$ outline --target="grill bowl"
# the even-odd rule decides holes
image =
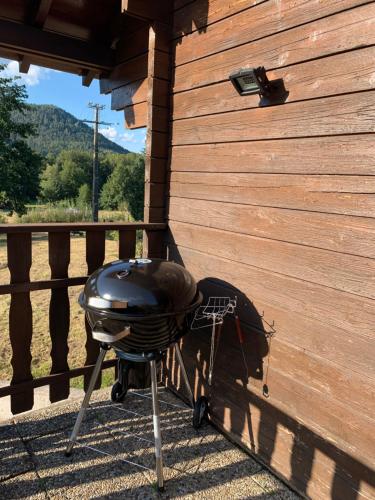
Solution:
[[[131,259],[116,261],[101,267],[90,276],[79,299],[80,304],[86,312],[87,319],[93,331],[93,338],[112,344],[116,349],[135,354],[139,353],[162,352],[175,342],[188,331],[187,314],[200,305],[202,297],[192,276],[180,265],[160,259]]]

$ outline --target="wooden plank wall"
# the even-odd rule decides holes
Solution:
[[[238,295],[239,313],[245,336],[245,366],[233,322],[228,320],[222,333],[210,396],[213,421],[275,470],[303,494],[312,498],[371,499],[375,494],[375,362],[374,324],[375,320],[375,226],[374,222],[375,164],[375,2],[362,0],[227,0],[174,1],[174,72],[170,172],[169,222],[169,257],[183,263],[194,275],[207,295]],[[270,78],[283,78],[288,94],[287,102],[272,106],[260,105],[258,96],[239,97],[227,78],[238,67],[265,65]],[[209,392],[206,385],[209,348],[209,331],[200,330],[185,337],[183,350],[196,393]],[[165,374],[170,385],[177,384],[174,359],[170,357]]]

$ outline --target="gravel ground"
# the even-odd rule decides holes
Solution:
[[[155,487],[153,435],[150,399],[132,393],[127,396],[123,404],[114,405],[108,400],[109,390],[105,389],[94,393],[91,406],[82,427],[79,441],[71,457],[66,458],[63,452],[79,406],[80,401],[51,405],[47,409],[34,411],[0,425],[0,448],[2,455],[0,463],[0,498],[15,499],[22,498],[91,499],[153,499],[157,498],[216,499],[298,500],[297,496],[262,466],[229,441],[208,423],[197,431],[191,426],[191,410],[167,390],[161,389],[160,399],[181,408],[161,403],[165,493],[159,493]],[[142,465],[145,469],[131,465],[127,461]],[[137,417],[131,411],[142,415]],[[143,391],[144,395],[148,396],[148,391]]]

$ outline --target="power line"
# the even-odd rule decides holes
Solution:
[[[94,222],[98,222],[99,194],[99,173],[98,150],[99,149],[98,142],[98,125],[113,125],[113,123],[103,122],[99,120],[101,110],[105,109],[105,105],[101,105],[96,103],[89,102],[88,107],[94,109],[94,120],[80,120],[85,123],[94,123],[93,153],[93,165],[92,188],[92,218]]]

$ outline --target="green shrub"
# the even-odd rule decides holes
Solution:
[[[78,196],[76,200],[76,203],[77,207],[81,208],[85,208],[90,207],[92,198],[91,189],[89,185],[87,184],[83,184],[79,189]]]
[[[112,210],[117,209],[125,203],[127,208],[134,220],[143,220],[144,190],[145,166],[144,157],[140,155],[132,157],[128,154],[118,158],[115,166],[112,172],[109,176],[101,191],[100,202],[102,208]]]
[[[45,207],[53,207],[69,209],[75,209],[77,208],[74,199],[63,199],[48,205],[49,204],[43,206]]]
[[[91,220],[91,211],[88,209],[80,209],[72,207],[50,206],[43,208],[34,208],[30,210],[25,214],[17,218],[17,222],[22,223],[32,223],[65,222],[85,222]]]
[[[119,222],[124,223],[129,222],[133,222],[133,219],[130,214],[126,211],[123,212],[119,211],[101,211],[100,210],[99,215],[100,222]]]

